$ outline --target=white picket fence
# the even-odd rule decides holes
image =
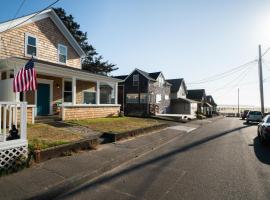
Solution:
[[[27,130],[27,102],[0,102],[0,169],[4,168],[8,169],[14,165],[16,161],[22,157],[26,158],[28,153]],[[20,138],[13,140],[7,140],[9,132],[12,128],[14,124],[19,131]]]

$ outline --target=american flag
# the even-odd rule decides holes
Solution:
[[[36,75],[36,71],[34,67],[34,61],[32,57],[26,64],[23,68],[21,68],[19,72],[15,75],[13,82],[13,91],[16,92],[22,92],[32,90],[36,90],[37,86]]]

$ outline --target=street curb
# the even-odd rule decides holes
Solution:
[[[175,135],[175,136],[171,138],[167,141],[166,142],[162,141],[161,140],[162,143],[157,146],[145,145],[142,149],[142,153],[138,156],[139,152],[132,152],[128,154],[130,158],[126,159],[125,158],[119,159],[110,165],[91,172],[92,173],[87,173],[72,177],[54,186],[46,191],[39,194],[34,195],[25,199],[30,200],[43,200],[54,199],[58,197],[62,194],[71,190],[78,186],[83,184],[84,183],[92,181],[117,168],[123,165],[125,165],[132,161],[161,147],[169,143],[181,135]]]

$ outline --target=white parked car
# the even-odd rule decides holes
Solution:
[[[252,122],[261,122],[263,117],[261,112],[259,111],[249,111],[247,115],[246,120],[247,123]]]

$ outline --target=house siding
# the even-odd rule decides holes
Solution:
[[[27,24],[11,30],[1,33],[0,34],[0,59],[11,57],[16,57],[25,58],[25,34],[27,33],[36,36],[38,40],[37,47],[37,59],[48,61],[54,63],[58,63],[58,53],[57,55],[58,44],[62,44],[67,46],[67,66],[78,68],[81,68],[81,64],[80,57],[70,44],[63,34],[62,34],[58,28],[50,18],[46,18],[35,22]]]
[[[159,109],[159,113],[168,113],[170,110],[170,97],[167,101],[165,98],[165,94],[166,95],[170,96],[170,88],[172,88],[168,85],[164,85],[160,87],[158,82],[153,82],[149,84],[149,93],[153,93],[154,97],[152,97],[151,103],[154,104],[158,105]],[[156,103],[156,95],[159,94],[161,95],[161,101],[158,103]]]
[[[134,112],[139,112],[143,115],[148,114],[150,110],[150,106],[148,105],[151,104],[158,105],[159,110],[157,111],[160,113],[167,113],[169,112],[170,102],[170,97],[167,101],[165,98],[165,94],[166,95],[170,96],[170,86],[165,84],[164,85],[160,87],[158,82],[152,81],[154,80],[149,80],[144,76],[137,71],[135,70],[125,81],[125,82],[121,84],[119,89],[123,89],[122,87],[124,84],[124,93],[120,92],[122,93],[118,97],[119,99],[123,98],[125,103],[122,103],[122,108],[124,104],[124,108],[125,114],[129,115],[130,114]],[[140,100],[140,94],[142,94],[143,93],[147,93],[148,95],[149,101],[148,99],[149,104],[140,102],[141,103],[135,104],[137,103],[127,103],[126,100],[126,95],[129,94],[138,94]],[[133,86],[133,75],[137,75],[138,73],[139,77],[139,85],[137,86]],[[160,94],[161,96],[161,101],[158,103],[156,103],[156,94]],[[124,98],[123,97],[122,95],[124,95]]]

